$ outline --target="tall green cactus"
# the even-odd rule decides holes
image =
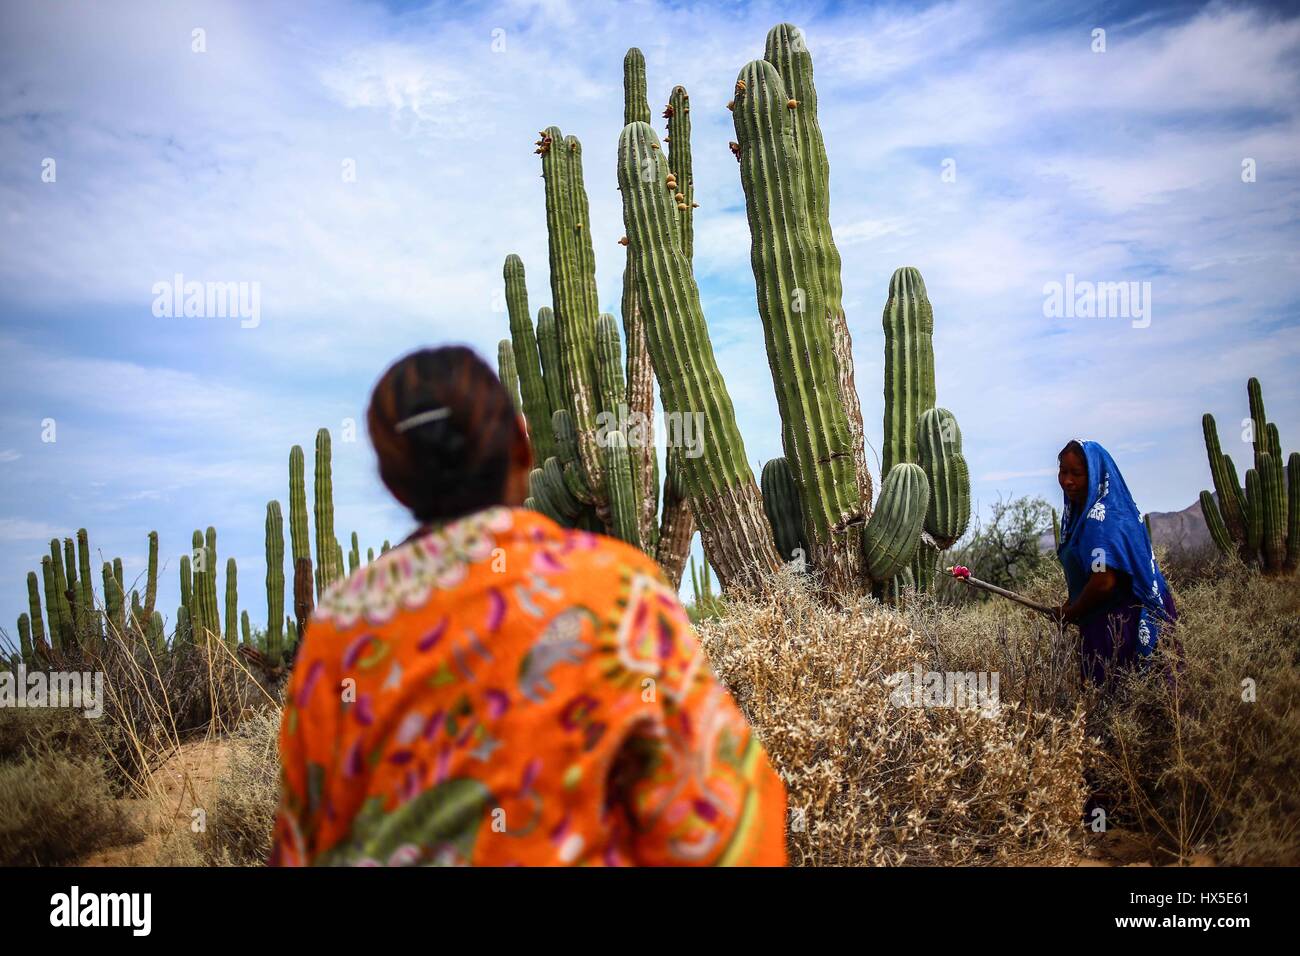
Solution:
[[[247,610],[241,611],[240,622],[241,637],[243,645],[251,646],[253,643],[250,618]]]
[[[642,429],[634,428],[636,443],[631,445],[628,435],[620,426],[617,409],[623,404],[625,395],[618,327],[615,319],[610,314],[600,314],[596,327],[596,365],[599,400],[604,411],[597,438],[603,449],[607,485],[606,494],[615,536],[638,548],[642,547],[643,520],[640,496],[643,492],[636,474],[636,465],[641,459],[633,454],[643,446],[644,434]]]
[[[46,633],[43,623],[37,575],[33,572],[28,572],[26,580],[28,593],[29,607],[29,625],[31,629],[32,641],[35,648],[40,650],[45,644]]]
[[[639,421],[642,440],[629,449],[639,505],[640,538],[648,551],[656,545],[659,536],[657,524],[658,513],[657,460],[654,444],[654,373],[645,338],[645,318],[636,288],[635,265],[630,252],[625,252],[621,307],[622,324],[626,343],[626,403],[630,417]],[[630,48],[624,58],[624,124],[632,122],[650,122],[650,111],[646,91],[645,61],[640,49]],[[619,241],[625,246],[628,241],[624,238]]]
[[[813,78],[813,62],[802,31],[792,24],[782,23],[771,29],[766,38],[764,59],[775,67],[787,96],[786,107],[792,118],[791,128],[801,171],[800,181],[804,195],[807,223],[811,236],[812,265],[818,274],[825,305],[824,315],[831,338],[838,396],[845,413],[864,513],[870,513],[873,491],[866,458],[863,420],[855,380],[851,337],[843,306],[841,258],[832,236],[829,213],[829,161],[818,119],[818,100]]]
[[[357,532],[353,531],[351,535],[351,545],[348,558],[348,571],[349,577],[359,569],[361,563],[359,543]]]
[[[69,597],[69,586],[66,574],[66,566],[58,538],[51,540],[51,554],[52,582],[54,589],[54,601],[58,609],[60,650],[68,651],[76,644],[76,629],[72,603]]]
[[[536,336],[547,400],[554,416],[555,411],[569,408],[568,390],[561,361],[558,334],[553,310],[549,307],[540,307],[537,313]]]
[[[314,513],[316,532],[316,568],[318,581],[317,596],[318,600],[335,579],[337,564],[335,552],[334,510],[332,492],[331,440],[329,430],[321,427],[317,433],[315,451],[315,474],[313,491]]]
[[[305,481],[305,455],[300,445],[294,445],[291,450],[289,463],[290,479],[289,507],[290,511],[291,556],[294,561],[311,555],[311,549],[307,511],[307,501]]]
[[[143,614],[146,621],[151,621],[156,607],[158,576],[158,561],[159,539],[157,531],[150,531],[148,537],[148,553],[146,579],[146,589],[143,610]]]
[[[76,610],[78,616],[77,627],[79,639],[92,642],[103,637],[103,627],[96,605],[91,567],[91,555],[87,530],[81,527],[76,534],[79,583],[76,589],[78,601]]]
[[[681,456],[693,514],[700,527],[706,555],[725,587],[755,583],[779,564],[729,395],[717,366],[700,302],[699,291],[676,237],[678,209],[668,186],[668,169],[654,131],[647,123],[629,123],[620,134],[618,172],[626,232],[635,262],[638,293],[647,315],[647,341],[667,414],[702,416],[707,449],[698,457]]]
[[[519,256],[510,253],[506,258],[503,270],[510,331],[509,345],[520,392],[522,409],[527,424],[535,461],[542,462],[555,453],[550,421],[554,410],[549,399],[543,371],[542,358],[529,310],[524,265]],[[499,361],[504,365],[504,358],[499,356]]]
[[[20,644],[20,656],[23,663],[26,667],[32,668],[36,666],[36,659],[34,650],[33,637],[29,618],[26,613],[20,613],[17,622]]]
[[[1291,453],[1284,470],[1280,438],[1276,425],[1267,421],[1260,383],[1252,377],[1247,386],[1254,467],[1246,471],[1244,494],[1231,458],[1222,452],[1214,417],[1207,413],[1201,421],[1217,501],[1205,490],[1200,497],[1201,507],[1212,538],[1222,553],[1235,554],[1249,563],[1259,565],[1266,574],[1294,573],[1300,564],[1300,470],[1300,453]]]
[[[206,575],[208,568],[208,558],[202,532],[196,529],[192,532],[193,578],[189,608],[191,625],[196,645],[205,642],[210,625],[206,617],[207,601]]]
[[[232,649],[238,645],[238,622],[237,569],[235,557],[231,557],[227,559],[225,582],[225,642]]]
[[[575,427],[582,476],[600,506],[604,503],[604,479],[601,451],[596,441],[596,416],[599,412],[595,387],[594,354],[594,327],[599,310],[587,196],[582,176],[581,145],[575,136],[565,137],[557,126],[544,131],[538,147],[544,180],[551,286],[561,364],[566,386],[568,408]]]
[[[733,112],[751,239],[751,259],[770,366],[782,423],[782,442],[803,509],[804,525],[813,564],[841,588],[860,578],[860,527],[864,517],[846,408],[840,397],[823,276],[815,266],[816,253],[798,149],[789,148],[794,136],[789,97],[776,67],[763,59],[745,65],[737,81]]]
[[[282,623],[284,619],[285,588],[283,522],[279,501],[273,500],[266,505],[265,533],[267,613],[267,656],[272,667],[280,665],[283,650]]]

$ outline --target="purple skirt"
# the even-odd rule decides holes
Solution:
[[[1081,634],[1080,649],[1080,666],[1083,679],[1097,685],[1103,684],[1119,670],[1133,667],[1146,658],[1139,654],[1139,620],[1142,609],[1140,605],[1116,606],[1108,611],[1098,611],[1079,624]],[[1166,590],[1163,596],[1163,607],[1170,623],[1178,618],[1171,594]],[[1166,624],[1157,640],[1163,640]]]

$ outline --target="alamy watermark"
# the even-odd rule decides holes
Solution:
[[[653,433],[651,419],[640,411],[632,411],[626,403],[620,403],[616,411],[601,411],[594,417],[597,426],[596,441],[599,447],[606,447],[611,433],[616,431],[624,434],[628,448],[643,447],[649,443]],[[684,457],[692,459],[701,457],[704,452],[703,442],[704,416],[701,412],[673,412],[662,412],[659,419],[667,448],[681,448]]]
[[[156,318],[240,318],[241,328],[256,328],[260,323],[260,281],[242,281],[212,282],[186,281],[182,274],[176,273],[172,280],[161,280],[153,284],[151,291],[153,295],[152,312]]]
[[[28,671],[20,661],[15,671],[0,672],[0,708],[63,708],[83,710],[85,718],[94,719],[103,716],[103,672],[49,671]]]
[[[1095,282],[1088,280],[1077,280],[1073,273],[1068,273],[1064,283],[1052,281],[1043,286],[1043,315],[1048,318],[1129,318],[1133,328],[1147,328],[1152,321],[1151,281]]]
[[[899,671],[884,678],[885,684],[893,688],[890,693],[891,704],[896,707],[978,709],[984,717],[994,717],[999,707],[999,672],[955,672],[923,671],[918,663],[911,671]]]

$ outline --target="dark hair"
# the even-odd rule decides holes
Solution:
[[[470,349],[460,345],[414,351],[395,362],[382,376],[373,391],[367,417],[369,433],[378,457],[380,475],[389,491],[423,523],[455,518],[503,502],[512,455],[520,435],[513,401],[493,371]],[[419,414],[445,408],[447,414],[399,430],[399,424]]]
[[[1084,461],[1086,468],[1086,455],[1080,442],[1076,439],[1072,439],[1064,446],[1058,454],[1058,461],[1062,460],[1067,453],[1073,453],[1079,456],[1080,459]]]

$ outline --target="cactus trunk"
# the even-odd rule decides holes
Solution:
[[[272,666],[278,666],[281,659],[283,642],[282,633],[284,614],[284,549],[282,513],[279,502],[274,500],[267,503],[265,529],[267,616],[267,657]]]

